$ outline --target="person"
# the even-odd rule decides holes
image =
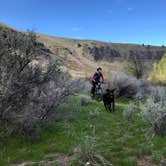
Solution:
[[[104,78],[102,72],[102,68],[100,67],[98,67],[96,72],[92,75],[91,80],[92,85],[91,92],[91,96],[94,97],[95,96],[96,84],[97,86],[100,81],[101,79],[103,83],[104,82]]]

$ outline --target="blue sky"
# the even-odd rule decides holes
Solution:
[[[2,22],[17,29],[22,30],[32,29],[38,32],[55,36],[64,37],[86,39],[90,39],[113,42],[120,43],[118,42],[127,43],[141,43],[156,45],[161,45],[166,44],[166,0],[0,0],[0,22]]]

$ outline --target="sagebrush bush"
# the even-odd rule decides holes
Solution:
[[[69,74],[61,72],[60,65],[58,61],[52,61],[51,54],[49,50],[45,48],[43,44],[37,42],[36,35],[31,32],[26,33],[17,32],[13,30],[5,30],[1,29],[0,32],[0,120],[1,130],[5,129],[6,133],[14,133],[18,132],[27,137],[34,135],[35,131],[37,131],[39,127],[45,124],[49,119],[54,111],[69,95],[73,94],[81,89],[81,80],[71,80]]]
[[[93,111],[91,111],[89,112],[90,118],[95,118],[99,117],[100,114],[98,108],[97,108]]]
[[[162,136],[166,136],[166,101],[166,91],[165,89],[161,87],[157,87],[157,88],[153,90],[152,95],[147,99],[145,103],[141,108],[142,108],[142,112],[141,113],[144,119],[148,122],[150,126],[150,130],[151,130],[157,135]]]
[[[76,115],[75,112],[78,112],[80,108],[80,102],[78,101],[73,102],[73,98],[72,97],[68,97],[70,98],[67,98],[65,102],[60,104],[56,109],[55,107],[54,113],[53,111],[52,115],[49,120],[51,120],[51,124],[52,122],[63,121],[74,121],[76,119]]]
[[[74,165],[78,165],[83,166],[88,165],[92,166],[99,165],[107,165],[107,166],[111,165],[102,155],[98,154],[96,149],[97,149],[96,137],[93,137],[86,135],[83,134],[81,137],[82,138],[79,145],[78,146],[76,152],[75,159],[72,164]]]
[[[85,93],[89,92],[90,88],[91,90],[91,86],[92,86],[90,81],[88,77],[88,81],[85,77],[83,84],[84,82],[84,88],[82,89],[82,93]]]
[[[123,115],[126,120],[131,121],[132,121],[135,110],[135,106],[134,103],[129,103],[129,104],[126,110],[123,111]]]
[[[119,73],[119,72],[117,73],[112,73],[112,75],[108,82],[108,88],[110,89],[114,89],[115,87],[116,91],[115,92],[116,96],[121,97],[133,98],[137,97],[138,92],[139,93],[139,97],[143,97],[147,96],[150,92],[149,88],[149,84],[146,82],[145,81],[136,79],[135,77],[129,76],[123,73]]]
[[[92,99],[88,96],[84,95],[79,95],[80,101],[80,105],[83,106],[88,105],[91,101],[92,103]]]

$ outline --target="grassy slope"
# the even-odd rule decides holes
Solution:
[[[67,113],[63,112],[63,121],[56,122],[54,126],[48,128],[44,131],[42,135],[41,140],[34,143],[29,143],[19,138],[12,138],[8,139],[1,145],[0,150],[0,165],[4,166],[9,165],[15,163],[22,163],[25,161],[42,161],[40,160],[49,161],[58,159],[68,162],[67,160],[73,158],[75,151],[78,147],[83,144],[86,136],[95,136],[96,140],[96,145],[94,152],[101,155],[105,158],[111,163],[116,166],[121,166],[148,165],[157,165],[161,159],[166,159],[166,142],[164,138],[155,137],[148,141],[145,137],[145,133],[147,129],[147,125],[141,118],[138,114],[135,114],[133,122],[127,122],[124,118],[122,113],[124,108],[120,105],[116,107],[116,112],[112,113],[109,113],[105,111],[101,103],[94,102],[86,106],[78,107],[71,103],[68,107]],[[90,112],[98,108],[99,116],[95,118],[90,117]],[[126,100],[118,100],[117,103],[123,105],[129,102]],[[73,103],[77,104],[78,98],[73,98]],[[92,131],[91,126],[95,126],[95,130]],[[51,165],[56,165],[55,163]]]

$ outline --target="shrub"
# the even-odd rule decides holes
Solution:
[[[91,86],[90,78],[85,78],[83,82],[84,83],[84,87],[81,92],[84,93],[89,93],[90,90],[92,85]]]
[[[50,123],[52,124],[54,122],[62,121],[66,121],[70,122],[76,120],[76,116],[75,112],[79,112],[78,111],[80,108],[80,102],[78,101],[73,102],[73,97],[68,97],[64,103],[62,103],[56,108],[55,109],[50,118],[49,119]]]
[[[82,136],[81,134],[81,139],[82,137],[80,144],[78,145],[75,158],[76,160],[73,161],[73,165],[78,165],[82,166],[89,165],[93,166],[98,165],[109,165],[107,166],[112,165],[102,156],[103,155],[97,154],[96,149],[97,148],[96,141],[96,137],[87,136],[83,134]]]
[[[145,103],[142,107],[142,111],[141,113],[144,119],[149,123],[150,127],[149,131],[150,130],[153,131],[156,135],[163,136],[165,136],[166,134],[166,102],[165,104],[166,98],[166,91],[165,89],[161,87],[156,87],[158,88],[154,89],[152,95],[147,99]]]
[[[137,97],[138,93],[140,94],[139,97],[143,97],[149,95],[150,92],[149,85],[148,83],[142,80],[139,80],[134,77],[125,75],[126,74],[120,73],[113,73],[109,81],[108,82],[108,88],[110,89],[114,89],[115,87],[116,91],[115,92],[117,97],[122,97],[133,98]],[[141,95],[143,96],[140,96]]]
[[[133,117],[133,113],[135,112],[135,105],[133,103],[129,103],[128,107],[125,111],[124,109],[123,116],[124,116],[126,120],[131,121],[132,121]]]
[[[129,63],[126,65],[125,69],[128,75],[129,74],[130,74],[134,76],[138,79],[142,78],[144,74],[146,67],[146,66],[140,56],[142,55],[137,51],[134,51],[130,50],[129,57],[127,59]]]
[[[80,105],[83,106],[88,105],[92,100],[89,96],[83,95],[78,96],[80,97]]]
[[[36,35],[30,31],[26,34],[14,31],[15,30],[0,30],[0,47],[1,45],[0,54],[0,120],[1,130],[4,129],[5,133],[12,133],[19,132],[23,135],[27,137],[34,135],[35,131],[41,126],[47,122],[56,108],[70,95],[73,94],[79,90],[81,84],[81,80],[71,80],[69,74],[61,72],[59,62],[57,61],[53,62],[50,56],[50,52],[41,44],[37,42]],[[6,128],[2,127],[5,126]]]
[[[90,114],[90,118],[93,118],[91,119],[99,117],[100,113],[99,114],[98,106],[94,111],[90,111],[89,114]]]
[[[153,71],[150,77],[150,79],[153,83],[157,84],[161,84],[166,85],[166,54],[164,54],[162,58],[159,62],[154,64],[153,69]]]

